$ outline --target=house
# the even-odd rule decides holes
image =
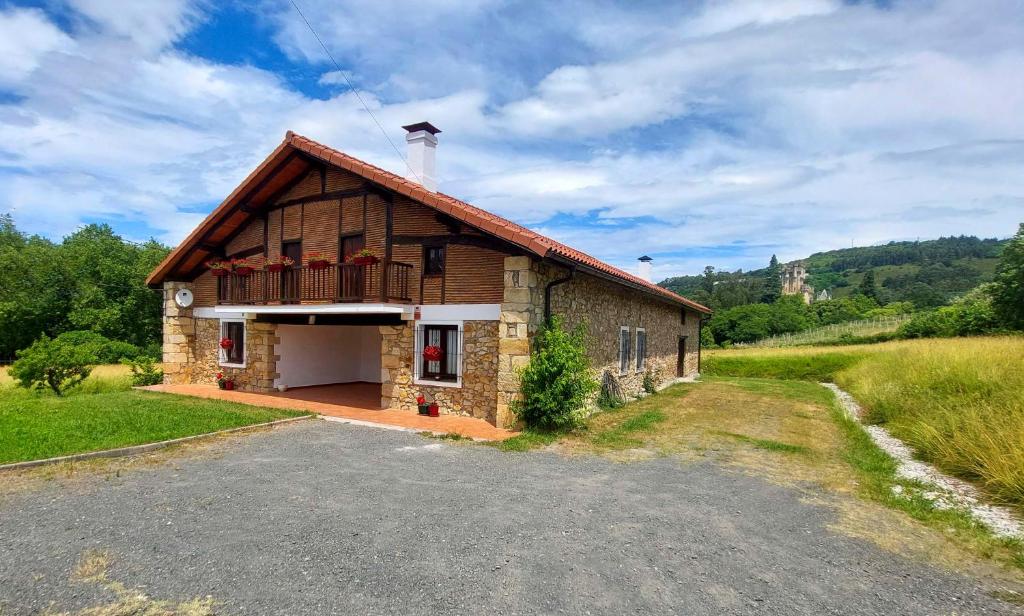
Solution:
[[[403,178],[292,132],[148,277],[147,285],[164,288],[164,364],[167,383],[212,383],[218,371],[233,379],[239,389],[258,392],[326,384],[367,383],[378,389],[382,408],[413,409],[418,393],[437,401],[444,412],[472,415],[503,427],[510,424],[509,402],[517,395],[517,371],[529,361],[531,338],[549,315],[561,315],[568,327],[585,320],[590,338],[588,349],[594,370],[617,378],[626,393],[640,392],[647,371],[660,383],[698,372],[700,320],[711,311],[649,281],[650,257],[640,262],[647,279],[621,270],[528,229],[439,192],[433,177],[438,130],[427,122],[406,126],[410,177]],[[213,270],[211,266],[244,259],[243,267]]]

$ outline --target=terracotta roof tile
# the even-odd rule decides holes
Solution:
[[[345,169],[440,211],[470,225],[497,236],[541,257],[554,255],[619,279],[623,282],[701,312],[710,313],[708,308],[663,288],[515,223],[446,194],[429,190],[400,176],[355,158],[288,130],[284,141],[209,217],[179,246],[167,258],[147,279],[147,284],[159,284],[182,258],[199,240],[201,234],[223,219],[246,187],[268,168],[271,161],[280,154],[287,145],[314,157]]]
[[[449,195],[431,191],[402,177],[323,145],[301,135],[290,133],[286,140],[293,146],[314,156],[334,163],[447,214],[518,245],[542,257],[551,253],[610,275],[634,286],[705,313],[711,313],[708,308],[668,290],[599,260],[589,255]]]

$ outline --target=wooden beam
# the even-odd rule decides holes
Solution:
[[[364,187],[342,190],[327,192],[291,199],[273,204],[266,208],[267,212],[293,205],[298,205],[306,203],[330,200],[364,196],[371,192],[368,188]]]
[[[487,236],[463,235],[392,235],[392,243],[396,245],[411,245],[420,244],[426,246],[441,246],[451,244],[456,244],[480,247],[508,254],[513,256],[527,254],[524,250],[504,240]]]
[[[436,211],[435,216],[437,221],[448,228],[451,233],[458,234],[462,232],[462,225],[460,221],[450,216]]]

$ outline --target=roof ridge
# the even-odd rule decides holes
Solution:
[[[385,177],[385,186],[393,189],[402,187],[412,194],[406,195],[431,205],[429,197],[446,202],[493,225],[495,229],[481,229],[502,237],[499,229],[503,228],[515,234],[527,236],[530,244],[536,243],[548,251],[640,286],[665,297],[682,303],[703,312],[711,313],[710,309],[678,294],[567,245],[501,216],[448,194],[427,189],[420,184],[373,164],[357,158],[305,136],[289,130],[284,141],[294,146],[296,141],[306,141],[309,153],[329,161],[333,155],[348,161],[354,166],[362,166]],[[387,180],[391,180],[396,186],[389,186]],[[508,237],[502,239],[519,243]],[[523,246],[537,253],[531,246]]]

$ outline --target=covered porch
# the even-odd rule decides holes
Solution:
[[[414,411],[380,409],[381,384],[360,382],[292,388],[284,392],[259,393],[222,390],[213,385],[189,384],[162,384],[139,388],[149,391],[236,402],[256,406],[313,412],[328,419],[413,431],[423,431],[438,434],[455,434],[476,440],[492,441],[501,440],[514,436],[515,432],[495,427],[483,419],[453,415],[434,417],[422,416]]]

